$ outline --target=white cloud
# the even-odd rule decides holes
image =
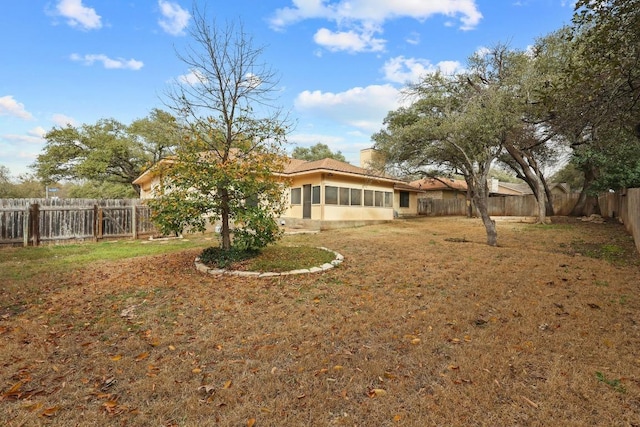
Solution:
[[[420,42],[420,34],[416,32],[412,32],[405,40],[408,44],[414,45],[418,45]]]
[[[295,108],[300,111],[312,113],[316,117],[324,118],[356,128],[364,132],[372,133],[378,131],[382,126],[382,122],[389,111],[397,109],[400,105],[400,96],[399,90],[390,85],[371,85],[366,87],[356,87],[343,92],[336,93],[317,91],[305,91],[299,94],[294,102]]]
[[[466,30],[474,28],[482,18],[475,0],[341,0],[332,3],[328,0],[292,0],[293,6],[277,9],[270,22],[271,26],[276,29],[280,29],[288,25],[307,19],[325,19],[339,23],[350,22],[367,22],[382,23],[388,20],[399,18],[409,18],[424,20],[437,14],[458,18],[460,22],[460,28]]]
[[[443,15],[451,19],[458,19],[461,30],[470,30],[477,26],[482,16],[474,0],[338,0],[292,0],[292,6],[277,9],[270,20],[271,27],[276,30],[280,30],[291,24],[308,19],[323,19],[336,24],[337,29],[320,28],[313,37],[315,42],[331,51],[368,52],[376,52],[384,50],[385,40],[373,36],[383,34],[383,26],[386,21],[403,18],[413,19],[423,21],[435,15]],[[414,34],[406,42],[415,45],[420,39]]]
[[[344,142],[344,138],[342,137],[324,134],[310,133],[294,133],[287,137],[288,142],[291,142],[301,146],[309,147],[318,143],[322,143],[328,145],[332,150],[336,150],[339,145]]]
[[[342,31],[334,32],[325,28],[320,28],[314,36],[314,40],[317,44],[326,48],[331,51],[368,52],[384,51],[385,40],[373,37],[374,32],[356,31],[352,30],[348,31]]]
[[[178,76],[178,80],[180,83],[187,84],[193,86],[202,83],[206,83],[207,79],[200,71],[196,70],[192,70],[188,73],[183,75]]]
[[[159,0],[158,3],[162,17],[158,22],[161,28],[166,32],[172,35],[176,36],[185,34],[184,30],[188,26],[191,16],[189,12],[176,3],[164,0]]]
[[[43,127],[39,126],[36,127],[28,131],[27,134],[32,137],[36,137],[42,139],[46,133],[46,131]]]
[[[86,65],[92,65],[96,62],[101,62],[106,69],[124,69],[139,70],[144,66],[143,62],[133,59],[126,60],[121,58],[113,59],[103,54],[89,54],[82,56],[78,54],[72,54],[70,57],[73,61],[82,62]]]
[[[462,64],[456,61],[442,61],[434,65],[429,61],[424,59],[406,58],[403,56],[392,58],[385,62],[383,69],[385,79],[391,82],[403,84],[412,83],[416,83],[427,74],[432,74],[439,71],[447,75],[455,74],[463,69]]]
[[[55,125],[62,127],[66,127],[67,125],[76,126],[77,122],[76,120],[63,114],[61,114],[57,113],[52,116],[52,121],[53,121]]]
[[[42,144],[44,139],[40,136],[27,135],[13,134],[6,134],[1,137],[11,142],[21,144]]]
[[[0,97],[0,116],[4,115],[9,116],[17,117],[25,120],[29,120],[33,119],[33,115],[25,109],[24,104],[18,102],[10,95]]]
[[[93,8],[86,7],[82,4],[82,0],[60,0],[56,6],[56,10],[59,15],[66,18],[69,25],[73,27],[79,27],[82,29],[87,30],[98,29],[102,27],[101,18]]]

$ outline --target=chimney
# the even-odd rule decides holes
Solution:
[[[360,167],[364,169],[384,170],[384,160],[382,156],[378,151],[373,148],[368,148],[360,150]]]
[[[496,178],[491,177],[490,188],[490,192],[493,193],[498,193],[499,191],[499,180]]]

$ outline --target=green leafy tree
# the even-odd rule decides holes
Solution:
[[[332,152],[329,146],[322,143],[318,143],[308,148],[304,147],[295,147],[292,152],[291,157],[295,159],[305,160],[310,161],[321,160],[325,158],[329,158],[341,161],[346,162],[344,155],[339,151],[335,152]]]
[[[11,172],[9,168],[3,165],[0,165],[0,198],[13,198],[14,190],[14,184],[12,181]]]
[[[167,94],[172,108],[184,124],[185,137],[178,146],[171,166],[167,171],[159,196],[149,202],[155,213],[155,220],[163,230],[176,232],[188,227],[203,231],[207,223],[221,223],[221,246],[223,250],[240,249],[253,249],[262,247],[276,240],[281,234],[276,220],[283,208],[282,182],[278,180],[278,173],[283,171],[284,159],[281,147],[284,141],[287,127],[278,108],[273,105],[273,95],[276,91],[277,80],[273,71],[259,60],[264,48],[254,46],[252,39],[241,27],[230,24],[222,28],[208,22],[205,13],[193,8],[194,23],[190,33],[193,40],[184,53],[178,55],[191,71],[192,79],[178,80]],[[233,243],[231,239],[231,225],[235,226]]]
[[[616,189],[628,186],[639,186],[637,166],[640,162],[640,102],[640,16],[640,0],[578,0],[572,25],[557,34],[556,41],[560,60],[554,75],[560,77],[550,81],[551,89],[544,100],[554,113],[550,124],[572,149],[572,163],[582,171],[584,177],[581,195],[572,213],[576,215],[587,215],[597,208],[596,193],[604,189]]]
[[[550,178],[552,182],[561,183],[567,183],[572,190],[573,191],[582,189],[584,181],[584,174],[577,166],[573,161],[569,161],[559,170],[553,174]]]
[[[170,153],[170,148],[176,144],[179,136],[175,120],[171,115],[160,110],[153,110],[148,118],[138,120],[127,126],[113,119],[103,119],[92,125],[86,124],[76,127],[69,125],[65,127],[55,127],[45,135],[46,142],[43,152],[38,157],[33,167],[38,177],[46,183],[62,180],[101,182],[130,186],[138,193],[139,189],[132,183],[145,169],[160,158]]]
[[[138,194],[132,186],[127,184],[109,182],[107,181],[84,181],[80,182],[71,182],[63,186],[63,190],[67,197],[74,198],[97,199],[114,199],[137,198]]]
[[[492,246],[497,245],[497,232],[494,221],[489,217],[487,200],[489,192],[487,181],[492,164],[501,153],[509,131],[520,122],[519,111],[510,111],[511,93],[507,78],[515,71],[513,65],[516,59],[505,49],[499,46],[492,50],[476,54],[470,58],[466,72],[451,76],[445,76],[439,73],[427,75],[421,82],[408,88],[408,93],[413,101],[412,105],[389,113],[385,120],[386,128],[373,136],[375,148],[381,151],[388,162],[411,173],[434,174],[434,170],[438,173],[460,174],[464,177],[487,232],[487,243]]]
[[[128,129],[130,134],[142,148],[145,154],[145,159],[149,162],[148,166],[155,164],[164,158],[173,154],[173,151],[177,144],[182,138],[181,129],[177,122],[176,118],[168,112],[160,109],[153,109],[147,117],[133,121]]]

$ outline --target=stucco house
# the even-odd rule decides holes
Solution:
[[[286,200],[286,209],[280,220],[285,226],[296,228],[326,229],[362,225],[393,220],[398,217],[418,216],[418,196],[423,194],[422,190],[394,177],[376,171],[370,167],[372,149],[361,151],[361,166],[356,166],[330,158],[314,161],[288,159],[283,172],[279,174],[288,185],[283,189]],[[154,197],[154,193],[162,181],[162,167],[155,166],[145,172],[132,183],[140,186],[140,198],[145,199]],[[171,160],[164,160],[164,165],[170,167]]]

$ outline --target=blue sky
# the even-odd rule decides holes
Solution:
[[[351,164],[359,164],[359,150],[371,146],[371,135],[379,130],[388,111],[397,108],[399,91],[407,81],[416,81],[420,75],[440,68],[447,72],[462,68],[473,51],[505,42],[514,48],[525,49],[540,37],[571,22],[573,0],[196,0],[219,25],[240,20],[257,45],[266,46],[262,59],[280,74],[279,104],[290,113],[295,125],[289,137],[288,152],[296,146],[308,147],[322,141],[335,151],[340,150]],[[169,83],[190,72],[175,54],[191,42],[188,35],[193,4],[190,0],[23,0],[0,3],[0,116],[0,164],[8,167],[14,176],[26,172],[44,146],[43,135],[55,126],[92,124],[103,118],[113,118],[126,124],[148,115],[153,108],[163,108]]]

